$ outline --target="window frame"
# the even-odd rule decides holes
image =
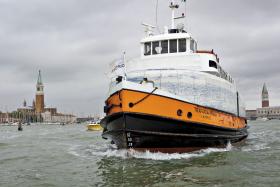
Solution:
[[[161,54],[168,54],[169,52],[169,40],[164,40],[160,41],[161,43],[161,45],[162,49]],[[163,47],[163,42],[166,42],[167,43],[166,48]],[[166,49],[166,51],[163,50]]]
[[[218,69],[218,66],[216,62],[212,60],[209,60],[209,67],[211,67],[217,69]]]
[[[160,41],[153,41],[152,44],[152,48],[151,52],[152,50],[152,55],[158,55],[162,53],[157,53],[156,48],[157,47],[162,47],[161,46]],[[158,45],[155,45],[156,43]],[[155,47],[153,46],[157,46]]]
[[[187,42],[186,38],[181,38],[179,39],[178,40],[178,50],[176,50],[180,53],[183,53],[187,51]],[[183,43],[181,42],[184,41]],[[185,48],[182,48],[183,47]],[[184,50],[181,50],[182,49]]]
[[[152,55],[152,42],[145,42],[144,45],[144,56],[148,56]],[[147,52],[147,48],[145,47],[149,46],[150,48],[149,53]],[[150,45],[147,45],[148,44]]]
[[[178,53],[178,39],[170,39],[169,42],[169,51],[170,55],[172,53]],[[173,43],[171,42],[177,42],[175,43],[171,44]],[[176,51],[175,48],[172,47],[176,47]],[[175,46],[172,46],[173,45]]]

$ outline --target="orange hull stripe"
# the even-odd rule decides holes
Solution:
[[[210,109],[206,107],[202,107],[197,105],[184,102],[161,96],[155,95],[151,95],[144,100],[138,104],[130,108],[129,103],[135,103],[143,98],[149,94],[140,92],[128,90],[123,90],[111,96],[107,101],[108,106],[113,105],[123,105],[120,107],[116,106],[112,107],[108,114],[109,115],[116,113],[123,112],[141,113],[144,114],[160,116],[188,122],[199,123],[211,125],[228,128],[237,129],[245,128],[246,124],[245,119],[223,112],[214,109]]]

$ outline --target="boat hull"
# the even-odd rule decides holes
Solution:
[[[172,152],[190,151],[207,147],[225,147],[229,142],[234,143],[239,142],[248,137],[247,128],[237,129],[232,129],[199,123],[176,120],[159,116],[149,115],[144,114],[121,112],[123,113],[117,113],[106,117],[100,122],[104,128],[102,136],[106,139],[111,139],[120,149],[124,149],[128,148],[149,150],[153,151]]]
[[[177,98],[177,96],[157,89],[153,87],[145,87],[140,84],[135,84],[126,82],[119,85],[119,89],[111,94],[105,102],[104,112],[106,112],[106,117],[101,120],[101,126],[104,128],[102,136],[106,139],[110,139],[121,149],[131,148],[135,149],[165,152],[182,152],[211,147],[225,147],[229,142],[233,143],[240,142],[248,136],[247,131],[247,121],[242,117],[219,110],[191,103]]]
[[[88,125],[87,124],[88,131],[102,131],[103,129],[99,124],[95,124],[91,125],[92,124]]]

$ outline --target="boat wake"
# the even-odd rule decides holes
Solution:
[[[109,146],[106,148],[98,148],[95,146],[88,146],[87,148],[83,149],[76,146],[69,150],[69,153],[75,156],[87,158],[97,157],[108,158],[114,157],[124,159],[136,159],[157,160],[163,161],[166,160],[171,160],[188,159],[200,157],[203,157],[212,153],[225,152],[231,151],[233,146],[229,143],[226,148],[211,148],[203,149],[198,151],[187,153],[170,153],[152,152],[148,151],[142,152],[131,149],[128,150],[124,149],[120,150],[115,148],[116,147]]]
[[[258,132],[250,133],[248,138],[246,142],[246,145],[241,148],[241,151],[250,152],[260,151],[264,150],[269,149],[271,148],[270,144],[274,142],[276,137],[274,133],[275,132],[269,131],[261,131],[263,132]]]

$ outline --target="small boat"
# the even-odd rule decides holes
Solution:
[[[18,124],[18,131],[23,131],[22,124],[20,121]]]
[[[100,124],[100,122],[93,122],[87,125],[88,131],[102,131],[103,129]]]
[[[264,118],[257,118],[257,121],[268,121],[270,120],[266,117],[262,117]]]

